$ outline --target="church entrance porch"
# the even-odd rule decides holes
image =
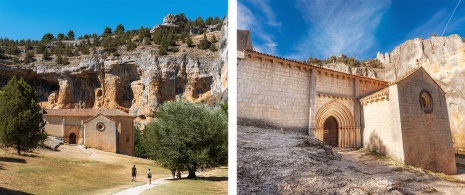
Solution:
[[[337,122],[335,118],[331,116],[327,119],[326,120],[324,124],[324,129],[323,140],[326,144],[331,146],[334,147],[338,147],[338,126]]]
[[[333,147],[352,148],[361,147],[361,139],[360,128],[355,128],[354,119],[350,111],[347,107],[337,100],[334,100],[327,103],[320,108],[317,112],[315,118],[315,123],[316,127],[314,133],[315,137],[320,140]]]

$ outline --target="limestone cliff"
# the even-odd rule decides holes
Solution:
[[[23,77],[36,91],[41,105],[45,108],[118,108],[138,117],[135,122],[145,123],[154,117],[154,113],[163,102],[179,99],[185,99],[189,101],[201,101],[211,104],[218,104],[227,100],[227,20],[225,20],[222,32],[210,32],[208,36],[220,37],[220,41],[216,44],[220,51],[214,52],[206,50],[200,50],[194,47],[181,47],[179,52],[165,56],[157,55],[157,46],[140,46],[136,50],[128,52],[121,49],[119,57],[110,57],[100,50],[94,51],[89,55],[83,56],[66,66],[39,61],[30,64],[8,65],[0,62],[0,88],[4,86],[13,75]],[[194,42],[199,38],[193,37]]]
[[[465,149],[465,116],[462,111],[465,110],[465,84],[464,80],[465,76],[465,46],[464,39],[457,35],[451,35],[446,37],[434,36],[427,40],[418,38],[407,41],[397,47],[391,52],[384,54],[378,53],[377,59],[381,61],[386,69],[383,71],[378,71],[378,78],[382,80],[392,81],[401,77],[410,70],[421,65],[442,88],[446,93],[446,98],[449,114],[450,124],[453,136],[454,146],[457,149]]]

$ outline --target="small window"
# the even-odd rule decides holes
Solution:
[[[126,134],[126,142],[129,142],[129,136],[130,135]]]
[[[105,125],[104,124],[100,122],[101,123],[97,123],[96,127],[98,131],[104,131],[105,129]]]
[[[420,106],[422,110],[426,113],[431,113],[433,110],[433,101],[431,95],[426,90],[422,90],[424,91],[420,92]]]

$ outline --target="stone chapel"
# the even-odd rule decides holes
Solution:
[[[45,130],[49,135],[62,138],[64,142],[71,144],[77,144],[86,146],[104,151],[117,153],[134,156],[134,151],[133,116],[118,109],[44,109],[44,120],[46,121]]]
[[[418,67],[395,81],[386,81],[349,74],[325,68],[254,51],[250,37],[250,31],[238,30],[237,35],[238,60],[237,65],[237,109],[238,123],[242,124],[272,127],[290,131],[298,131],[315,137],[334,147],[353,148],[359,148],[364,147],[393,158],[401,162],[433,171],[449,174],[456,174],[456,168],[450,127],[444,91],[429,75],[422,67]]]

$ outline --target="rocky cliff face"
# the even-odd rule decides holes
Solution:
[[[442,88],[446,93],[446,98],[449,114],[450,123],[453,136],[454,146],[457,149],[465,149],[465,116],[463,110],[465,110],[465,84],[464,80],[465,76],[465,44],[463,39],[457,35],[453,35],[446,37],[436,37],[434,36],[427,40],[419,39],[410,40],[397,47],[391,52],[384,54],[378,53],[377,59],[381,61],[386,69],[378,72],[378,78],[382,80],[393,81],[400,77],[415,67],[422,66]]]
[[[185,99],[189,101],[201,101],[211,104],[218,104],[227,100],[227,20],[222,32],[215,32],[221,36],[218,43],[219,52],[213,52],[184,47],[176,54],[165,56],[157,56],[156,46],[142,46],[131,52],[122,52],[120,57],[107,57],[102,51],[94,51],[91,55],[85,56],[78,61],[66,66],[62,66],[39,62],[27,65],[8,66],[0,62],[0,88],[4,86],[12,76],[24,77],[27,81],[37,92],[39,101],[44,108],[118,108],[138,117],[135,122],[145,123],[150,121],[158,107],[164,102],[179,99]]]

